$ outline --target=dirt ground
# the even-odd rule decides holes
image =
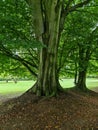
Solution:
[[[40,97],[36,97],[35,95],[31,94],[26,94],[22,96],[17,95],[13,95],[11,98],[9,94],[9,96],[5,97],[1,95],[0,102],[1,102],[0,109],[0,130],[98,130],[98,93],[91,91],[87,94],[79,92],[80,91],[71,90],[63,94],[61,94],[57,97],[48,98]],[[94,90],[98,92],[98,88],[94,88]],[[13,98],[15,96],[18,98]]]

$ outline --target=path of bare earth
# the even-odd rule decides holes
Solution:
[[[19,96],[23,93],[22,92],[11,94],[4,95],[6,94],[0,94],[0,104],[3,102],[7,101],[13,98],[14,98]]]

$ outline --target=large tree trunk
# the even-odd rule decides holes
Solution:
[[[40,63],[39,63],[39,72],[38,72],[38,78],[37,78],[37,81],[36,84],[33,86],[34,87],[29,90],[31,93],[32,91],[35,92],[39,97],[40,95],[44,95],[44,96],[56,95],[58,93],[58,89],[59,89],[60,85],[59,85],[59,81],[58,81],[58,74],[57,74],[57,52],[58,52],[58,41],[59,41],[59,38],[58,38],[59,36],[58,35],[59,35],[59,24],[61,24],[59,23],[60,22],[61,8],[62,8],[62,0],[60,0],[58,1],[58,0],[53,0],[52,2],[51,0],[45,1],[43,0],[43,1],[41,5],[39,4],[41,1],[40,0],[34,1],[32,0],[33,6],[34,6],[35,3],[35,7],[37,7],[38,6],[38,8],[34,10],[36,15],[36,11],[39,17],[40,17],[40,19],[39,18],[36,18],[37,16],[35,16],[33,14],[35,20],[34,21],[36,21],[37,20],[37,25],[35,24],[35,33],[38,41],[38,40],[42,42],[47,46],[45,48],[43,48],[40,50]],[[38,25],[40,27],[40,30],[37,30]],[[41,24],[40,21],[38,21],[39,20],[41,19]],[[38,4],[41,6],[38,6]],[[42,27],[40,27],[41,25]]]

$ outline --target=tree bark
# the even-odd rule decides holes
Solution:
[[[73,8],[66,8],[64,12],[64,2],[63,0],[26,0],[29,4],[31,6],[33,19],[33,24],[35,32],[36,39],[44,44],[46,47],[41,49],[40,51],[40,55],[39,59],[40,63],[39,64],[39,68],[37,80],[36,84],[27,92],[33,92],[37,94],[39,96],[44,96],[57,95],[59,91],[57,90],[62,90],[60,86],[58,78],[57,65],[57,58],[59,41],[61,33],[64,27],[64,24],[65,18],[68,14],[69,13],[75,10],[78,8],[83,6],[83,4],[87,4],[89,0],[85,2],[80,3],[74,6],[71,7]],[[70,1],[68,5],[69,7],[70,5]],[[66,11],[66,14],[65,12]],[[65,13],[65,16],[64,14]]]
[[[76,88],[80,89],[82,91],[86,92],[88,90],[86,86],[86,77],[87,71],[89,60],[90,56],[89,58],[89,53],[86,53],[88,49],[83,46],[84,45],[79,45],[79,60],[78,67],[79,65],[78,77],[76,85]]]
[[[49,0],[47,1],[43,0],[40,7],[40,10],[35,10],[35,13],[40,14],[37,16],[42,17],[41,22],[43,21],[42,25],[40,22],[38,22],[39,19],[34,16],[35,21],[37,20],[38,25],[37,23],[38,28],[40,26],[43,26],[43,30],[41,27],[40,28],[40,31],[35,30],[36,37],[39,41],[44,43],[46,46],[46,47],[41,49],[40,52],[40,56],[39,71],[37,81],[35,85],[28,91],[30,92],[34,92],[39,96],[48,96],[57,95],[60,85],[58,80],[57,65],[57,55],[58,51],[59,31],[60,20],[62,5],[62,0],[53,0],[55,1]],[[35,2],[32,0],[34,5],[35,4],[38,2]],[[36,0],[40,2],[42,1],[38,0]],[[39,13],[42,12],[41,14]],[[36,25],[35,26],[36,28]]]
[[[80,71],[78,77],[78,81],[76,85],[76,88],[80,89],[82,91],[86,92],[87,91],[86,82],[86,71]]]
[[[78,71],[76,60],[75,62],[75,69],[74,80],[74,84],[77,85],[77,81]]]

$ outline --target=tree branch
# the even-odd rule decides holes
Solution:
[[[36,66],[31,63],[32,62],[27,61],[19,56],[14,54],[13,53],[10,49],[8,49],[2,45],[2,42],[0,45],[0,52],[3,52],[1,53],[13,59],[18,61],[26,67],[36,78],[37,76],[37,75],[32,69],[32,67],[36,68]],[[31,66],[31,67],[30,68],[30,66]]]
[[[68,9],[70,5],[73,0],[69,0],[66,6],[65,10],[69,10]]]
[[[76,10],[78,8],[83,7],[83,6],[88,4],[91,0],[86,0],[83,2],[81,2],[71,7],[70,7],[68,12],[72,12]]]

